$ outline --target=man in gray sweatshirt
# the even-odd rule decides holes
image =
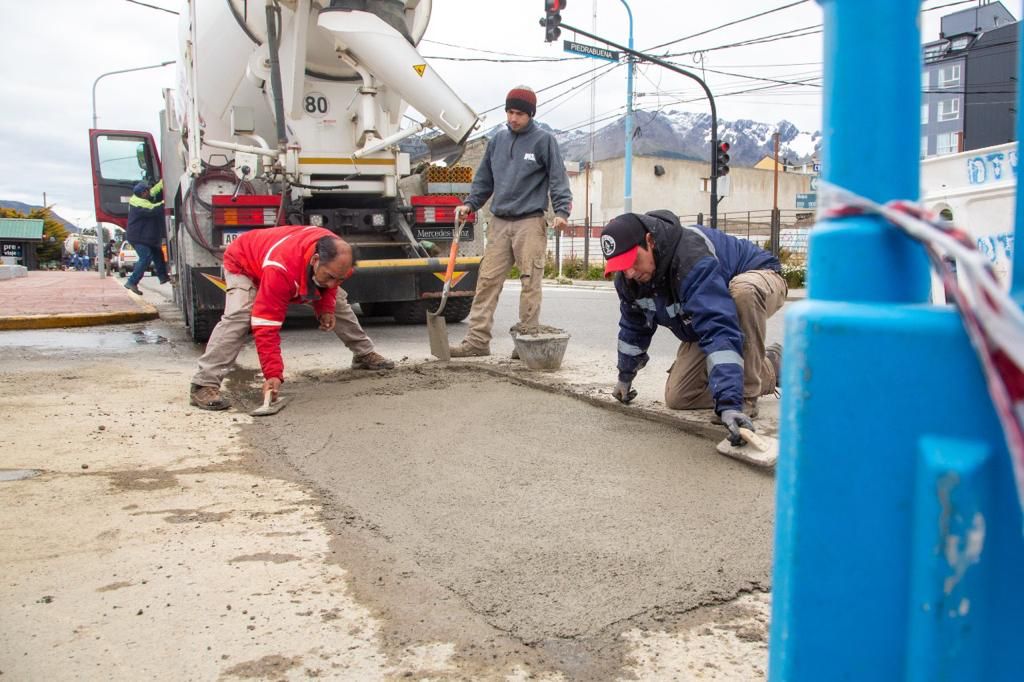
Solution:
[[[489,356],[494,314],[504,282],[513,264],[519,268],[522,286],[519,311],[520,324],[535,325],[539,322],[547,241],[545,214],[550,200],[555,216],[553,223],[555,229],[565,229],[571,209],[572,196],[558,144],[552,135],[539,127],[533,119],[536,112],[536,93],[526,86],[516,86],[506,96],[507,128],[499,130],[489,142],[465,204],[457,209],[461,215],[480,210],[490,197],[493,217],[488,232],[488,241],[478,275],[477,286],[469,318],[469,331],[461,344],[451,349],[451,357]]]

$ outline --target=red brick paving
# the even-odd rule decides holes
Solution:
[[[41,271],[30,271],[27,276],[0,281],[0,318],[5,317],[35,315],[74,315],[136,313],[150,309],[124,288],[122,279],[114,277],[100,278],[96,272],[62,271],[57,272]]]

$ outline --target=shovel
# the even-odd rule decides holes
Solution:
[[[261,406],[249,412],[250,416],[267,416],[275,414],[285,407],[289,399],[280,396],[277,400],[273,400],[273,391],[267,391],[264,395],[264,402]]]
[[[443,313],[451,287],[461,231],[465,221],[456,213],[454,232],[440,303],[435,312],[428,311],[426,315],[427,328],[429,337],[431,354],[443,362],[447,362],[451,359],[450,348],[445,319]]]

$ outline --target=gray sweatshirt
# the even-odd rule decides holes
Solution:
[[[567,219],[571,211],[572,196],[558,144],[552,135],[538,126],[532,119],[520,133],[514,133],[506,126],[491,139],[473,181],[470,194],[465,203],[475,211],[480,209],[493,194],[491,210],[496,217],[513,218],[543,214],[547,210],[549,193],[554,212]]]

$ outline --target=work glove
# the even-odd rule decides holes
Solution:
[[[728,430],[730,443],[735,446],[743,445],[746,441],[742,437],[739,432],[740,427],[753,431],[754,427],[750,418],[741,411],[732,409],[725,409],[720,416],[722,421]]]
[[[624,404],[629,404],[637,395],[637,391],[631,388],[631,382],[623,381],[618,381],[612,393],[615,398]]]

